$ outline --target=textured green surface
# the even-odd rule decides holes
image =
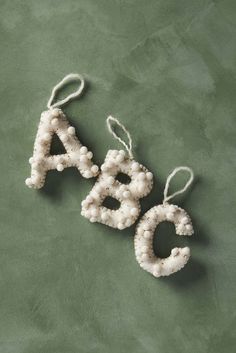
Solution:
[[[200,353],[233,352],[235,347],[236,323],[235,287],[236,205],[235,177],[236,171],[235,113],[236,107],[236,8],[235,1],[179,0],[128,0],[6,1],[0,0],[0,14],[1,140],[0,229],[0,353],[72,353],[79,352],[118,353]],[[191,247],[192,255],[191,262],[179,274],[163,279],[155,279],[139,268],[135,260],[133,246],[134,227],[121,232],[98,224],[91,224],[80,216],[80,203],[93,185],[93,181],[83,179],[75,169],[67,170],[62,173],[49,173],[45,188],[39,192],[25,188],[24,180],[29,174],[28,158],[32,153],[32,148],[40,115],[45,108],[52,86],[70,71],[86,74],[89,86],[83,98],[68,105],[65,110],[70,120],[77,128],[81,141],[94,151],[96,163],[101,164],[109,148],[120,148],[119,144],[110,136],[105,127],[105,118],[110,113],[119,118],[131,132],[134,140],[136,158],[154,172],[156,179],[154,191],[143,203],[143,211],[160,201],[166,176],[177,165],[186,164],[194,168],[198,181],[185,196],[175,201],[192,215],[196,234],[188,240],[175,236],[173,226],[161,226],[154,245],[159,255],[167,255],[172,247],[178,245]],[[178,178],[172,184],[173,190],[181,182]]]

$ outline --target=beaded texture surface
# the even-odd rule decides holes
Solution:
[[[135,222],[139,215],[140,211],[140,206],[139,199],[149,194],[153,185],[153,174],[149,171],[145,167],[129,157],[127,153],[123,150],[109,150],[105,159],[104,163],[101,167],[101,173],[98,178],[98,179],[90,193],[82,203],[82,209],[81,214],[92,222],[98,222],[121,230],[130,226]],[[120,202],[120,207],[116,210],[110,209],[104,206],[103,203],[107,196],[114,198]],[[123,173],[129,176],[131,180],[129,184],[123,184],[116,179],[118,173]]]
[[[159,223],[166,221],[174,223],[176,231],[176,234],[191,236],[193,233],[193,229],[191,220],[188,214],[181,208],[175,205],[166,204],[156,206],[147,211],[140,221],[137,227],[134,240],[135,250],[135,254],[137,261],[142,268],[156,277],[167,276],[182,269],[190,258],[190,251],[189,247],[172,249],[171,254],[169,257],[163,259],[158,257],[154,254],[153,245],[154,232]]]
[[[57,108],[53,108],[42,113],[34,145],[33,157],[28,160],[31,165],[31,177],[26,179],[26,185],[31,188],[40,189],[44,184],[47,171],[56,169],[60,172],[69,167],[76,167],[84,178],[89,178],[94,177],[98,174],[99,170],[98,166],[94,164],[91,160],[93,156],[92,152],[88,151],[87,147],[83,146],[78,139],[75,133],[75,128],[71,126],[62,110]],[[50,148],[54,133],[58,136],[62,143],[67,153],[58,155],[50,155]]]

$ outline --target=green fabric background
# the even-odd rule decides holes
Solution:
[[[236,162],[235,116],[236,106],[236,1],[186,0],[69,0],[65,1],[27,0],[0,0],[0,61],[1,93],[0,252],[0,353],[127,353],[217,353],[234,351],[236,334],[236,263],[235,259],[236,231],[236,195],[235,184]],[[65,108],[68,118],[77,129],[78,136],[94,153],[96,163],[101,164],[109,148],[121,148],[105,128],[105,118],[111,113],[126,125],[133,137],[135,158],[155,173],[155,186],[151,194],[141,202],[143,212],[161,201],[166,176],[176,165],[190,165],[196,173],[196,184],[182,197],[176,198],[176,203],[185,208],[194,221],[195,235],[188,239],[175,236],[173,225],[161,225],[155,240],[155,251],[162,256],[167,256],[172,247],[190,245],[192,254],[190,262],[182,271],[168,278],[157,279],[140,269],[135,259],[133,244],[134,226],[121,232],[99,224],[92,224],[80,216],[80,203],[92,187],[94,180],[84,180],[75,169],[49,173],[44,187],[41,191],[29,190],[23,182],[30,172],[28,159],[31,155],[40,115],[45,109],[52,87],[70,71],[85,74],[88,84],[83,98],[74,101]],[[173,179],[172,190],[176,190],[186,178]]]

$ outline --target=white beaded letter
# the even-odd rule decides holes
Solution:
[[[126,128],[116,119],[110,116],[107,119],[107,125],[110,132],[117,140],[125,146],[127,153],[123,150],[109,150],[105,159],[104,163],[101,167],[101,173],[98,179],[90,193],[82,203],[82,209],[81,214],[92,222],[99,222],[114,228],[123,229],[132,225],[138,217],[140,212],[140,206],[139,199],[149,194],[153,185],[153,175],[145,167],[134,160],[132,152],[132,140],[130,135]],[[111,197],[119,201],[120,205],[119,209],[115,210],[106,207],[102,204],[107,197]],[[128,145],[115,133],[111,124],[111,123],[115,123],[127,136],[129,143]],[[128,175],[130,179],[130,183],[126,184],[122,184],[116,177],[120,173]]]
[[[83,177],[88,178],[95,177],[98,173],[98,167],[91,162],[92,154],[93,153],[88,151],[87,147],[82,146],[75,133],[75,128],[70,125],[64,113],[58,107],[66,103],[73,98],[80,95],[84,86],[84,81],[78,74],[70,74],[63,79],[53,90],[47,106],[50,109],[42,113],[34,145],[34,150],[33,155],[29,160],[31,167],[31,177],[26,179],[26,185],[31,188],[41,188],[44,184],[47,171],[56,169],[60,172],[69,167],[75,167],[79,170]],[[65,84],[78,78],[81,82],[79,89],[64,99],[54,104],[52,102],[59,88],[60,88]],[[50,149],[54,133],[57,135],[64,147],[67,153],[59,155],[50,155]]]
[[[145,214],[140,221],[137,227],[134,240],[135,248],[135,253],[137,261],[142,268],[156,277],[167,276],[178,271],[186,265],[190,257],[190,251],[189,247],[172,249],[170,256],[164,259],[158,257],[154,254],[153,243],[154,232],[159,223],[166,221],[174,223],[177,235],[186,235],[191,236],[193,233],[193,229],[190,217],[183,209],[175,205],[169,204],[167,201],[186,190],[193,180],[193,173],[191,169],[187,167],[178,167],[168,176],[164,192],[164,199],[162,205],[155,206],[145,213]],[[182,170],[190,172],[190,178],[183,189],[180,190],[169,196],[167,195],[170,181],[175,174]]]
[[[156,257],[153,250],[153,242],[154,232],[159,223],[165,221],[169,221],[175,224],[176,234],[181,235],[187,235],[189,236],[193,234],[193,229],[190,217],[188,215],[184,210],[174,205],[165,204],[156,206],[149,210],[142,218],[137,227],[135,237],[135,252],[136,258],[141,267],[152,274],[156,277],[164,276],[168,276],[173,273],[179,271],[188,262],[190,255],[190,251],[189,247],[172,249],[170,256],[164,259]]]
[[[140,212],[140,206],[139,199],[147,195],[151,191],[153,182],[153,175],[142,165],[130,158],[124,150],[119,151],[115,150],[109,150],[105,159],[104,163],[101,167],[102,172],[90,193],[82,203],[82,210],[81,214],[87,218],[92,222],[99,222],[118,229],[123,229],[132,225],[136,220]],[[120,202],[120,207],[116,211],[103,206],[104,199],[109,196],[114,198]],[[115,178],[119,173],[123,173],[129,176],[131,180],[129,184],[123,184]]]

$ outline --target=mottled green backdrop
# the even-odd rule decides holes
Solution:
[[[65,1],[33,0],[0,0],[0,93],[1,97],[0,244],[0,353],[199,353],[234,352],[236,329],[236,260],[236,192],[235,188],[236,154],[236,2],[232,0],[69,0]],[[168,278],[156,279],[139,268],[135,259],[133,245],[134,227],[121,231],[89,222],[80,216],[80,204],[95,181],[83,179],[75,169],[49,173],[45,186],[41,191],[29,190],[23,180],[29,176],[28,158],[32,155],[32,148],[41,112],[45,109],[53,85],[71,71],[85,74],[88,88],[82,98],[74,101],[64,109],[81,139],[94,153],[96,162],[101,165],[108,148],[122,148],[105,129],[105,118],[111,113],[126,125],[133,137],[135,158],[155,173],[155,186],[151,195],[142,202],[143,212],[161,200],[166,176],[175,166],[185,164],[194,168],[197,181],[186,194],[175,201],[193,216],[195,236],[188,239],[177,237],[171,225],[162,225],[155,240],[155,251],[162,256],[167,256],[171,248],[177,245],[191,247],[192,257],[185,269]],[[172,191],[179,187],[185,178],[176,178],[172,184]]]

